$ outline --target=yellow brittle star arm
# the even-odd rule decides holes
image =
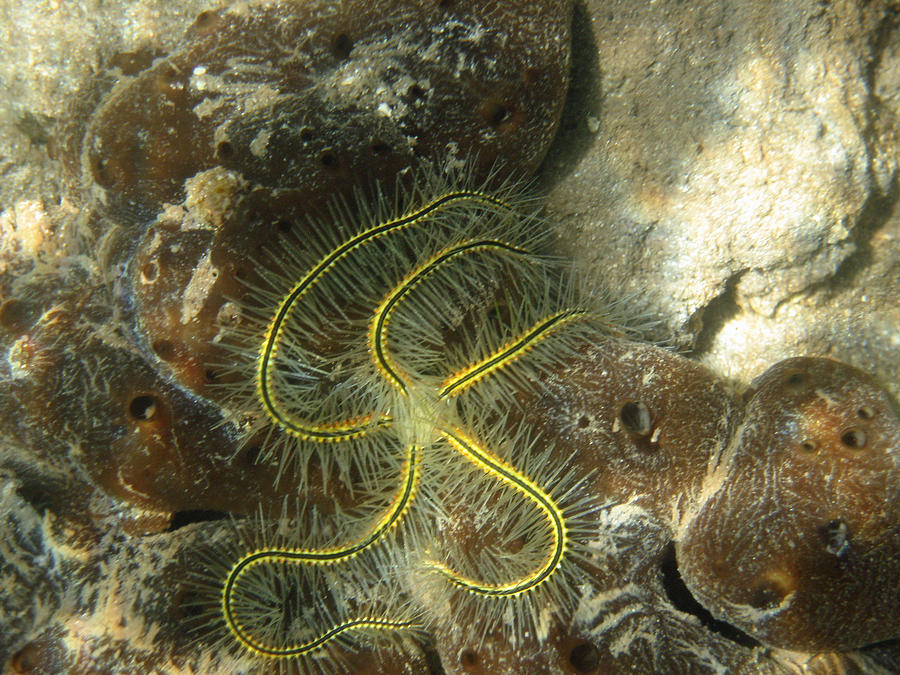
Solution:
[[[308,440],[326,442],[360,437],[375,427],[371,415],[336,423],[321,425],[294,416],[280,404],[274,391],[272,368],[285,332],[286,321],[307,292],[317,284],[338,262],[357,249],[385,235],[415,226],[429,216],[455,203],[470,201],[510,211],[509,206],[500,199],[476,190],[459,190],[445,193],[425,205],[396,218],[385,221],[362,231],[345,241],[318,260],[283,298],[268,326],[258,354],[256,373],[256,386],[258,399],[269,418],[277,425],[293,435]],[[389,424],[389,419],[376,420],[377,425]]]
[[[418,266],[407,275],[403,281],[389,292],[376,310],[370,323],[369,338],[370,350],[378,369],[391,384],[402,393],[406,393],[407,383],[405,379],[387,347],[387,337],[391,314],[401,300],[407,295],[427,276],[457,256],[487,250],[495,250],[509,253],[524,254],[529,253],[522,249],[498,240],[484,239],[470,241],[442,250]]]
[[[493,455],[485,448],[457,428],[442,431],[453,448],[488,474],[517,490],[541,510],[550,527],[551,544],[545,563],[526,576],[501,584],[489,584],[465,577],[440,561],[431,561],[428,565],[441,573],[454,585],[479,595],[495,597],[509,597],[532,590],[551,577],[561,562],[566,551],[567,533],[564,514],[562,510],[546,492],[526,476]]]
[[[440,388],[439,398],[455,396],[478,381],[512,362],[527,352],[552,333],[571,321],[587,316],[588,311],[580,309],[567,309],[555,313],[539,321],[521,336],[507,343],[484,359],[469,366],[447,379]]]
[[[251,651],[271,657],[289,657],[303,655],[320,647],[344,632],[357,628],[400,628],[413,625],[409,622],[370,617],[354,619],[328,628],[312,640],[286,645],[272,645],[251,634],[239,617],[235,597],[239,590],[239,584],[244,574],[253,567],[264,564],[290,563],[301,565],[327,565],[336,564],[352,558],[379,541],[400,522],[415,497],[420,471],[421,449],[414,444],[407,448],[401,488],[396,494],[389,508],[363,539],[345,546],[325,549],[303,549],[272,548],[255,551],[244,556],[232,567],[225,581],[221,596],[221,609],[228,629],[239,643]],[[245,595],[253,592],[244,591]]]

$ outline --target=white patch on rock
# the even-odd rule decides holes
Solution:
[[[183,302],[181,312],[181,323],[186,324],[195,319],[203,308],[211,288],[216,281],[219,273],[218,268],[211,263],[209,251],[205,256],[199,261],[187,286],[184,291]]]

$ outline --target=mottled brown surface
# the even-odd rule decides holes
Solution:
[[[721,488],[691,521],[678,549],[679,564],[689,587],[714,614],[767,643],[791,649],[850,649],[898,636],[896,594],[879,591],[900,581],[900,552],[897,548],[900,531],[900,491],[897,480],[900,421],[891,399],[868,375],[850,367],[825,359],[797,358],[780,363],[754,382],[741,431],[725,455]]]
[[[665,521],[673,516],[673,506],[697,495],[707,471],[736,426],[738,403],[736,396],[702,366],[653,345],[615,340],[599,340],[543,388],[535,390],[533,400],[521,393],[528,416],[548,438],[553,438],[561,455],[577,451],[577,462],[587,471],[594,471],[591,488],[617,502],[637,498],[637,503]]]
[[[299,189],[307,208],[320,207],[363,178],[389,177],[418,158],[440,159],[477,157],[482,169],[500,160],[527,175],[540,162],[562,110],[568,63],[566,3],[549,0],[517,6],[514,12],[497,2],[454,3],[400,0],[385,4],[356,1],[337,4],[319,1],[202,12],[177,51],[131,79],[124,79],[102,103],[84,139],[85,161],[95,181],[107,190],[113,212],[142,223],[155,215],[164,202],[177,203],[184,197],[184,180],[216,165],[236,171],[254,187]]]

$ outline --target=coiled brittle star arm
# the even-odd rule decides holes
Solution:
[[[438,571],[455,585],[478,595],[497,597],[510,597],[532,590],[551,577],[561,562],[565,553],[567,538],[565,519],[563,511],[545,491],[526,476],[495,456],[486,448],[457,428],[442,430],[442,434],[454,449],[488,474],[516,490],[538,507],[550,525],[551,543],[545,562],[530,573],[520,578],[500,584],[488,584],[462,575],[440,561],[429,561],[427,565]]]
[[[257,358],[256,381],[258,398],[265,412],[274,423],[291,434],[307,440],[326,442],[360,437],[379,425],[390,424],[388,419],[373,420],[371,415],[336,423],[320,424],[301,419],[289,412],[279,400],[275,392],[273,369],[280,345],[285,338],[286,324],[291,313],[295,311],[307,292],[322,280],[346,256],[383,236],[419,226],[432,215],[460,202],[473,202],[492,209],[510,210],[509,206],[500,199],[476,190],[459,190],[445,193],[425,205],[396,218],[377,224],[349,238],[320,258],[284,297],[268,326]]]
[[[378,628],[395,629],[412,626],[412,621],[393,621],[389,618],[369,617],[355,618],[327,628],[311,640],[284,645],[268,644],[265,638],[253,635],[246,622],[241,620],[237,597],[241,592],[241,583],[247,571],[259,565],[284,563],[300,565],[333,565],[349,560],[380,541],[393,528],[400,522],[414,500],[420,473],[421,449],[413,444],[407,447],[401,486],[389,508],[364,537],[358,541],[339,547],[320,549],[269,548],[255,551],[244,556],[231,568],[222,590],[221,608],[228,630],[247,649],[267,656],[284,657],[299,656],[314,650],[347,631],[357,628]],[[253,596],[252,587],[242,592],[247,596]]]

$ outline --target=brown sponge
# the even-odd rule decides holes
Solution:
[[[766,643],[794,650],[846,650],[900,636],[900,598],[895,591],[900,575],[900,421],[888,395],[871,377],[852,367],[822,358],[795,358],[778,363],[752,384],[745,421],[725,456],[710,489],[718,489],[688,525],[678,546],[678,564],[689,589],[713,614]]]

